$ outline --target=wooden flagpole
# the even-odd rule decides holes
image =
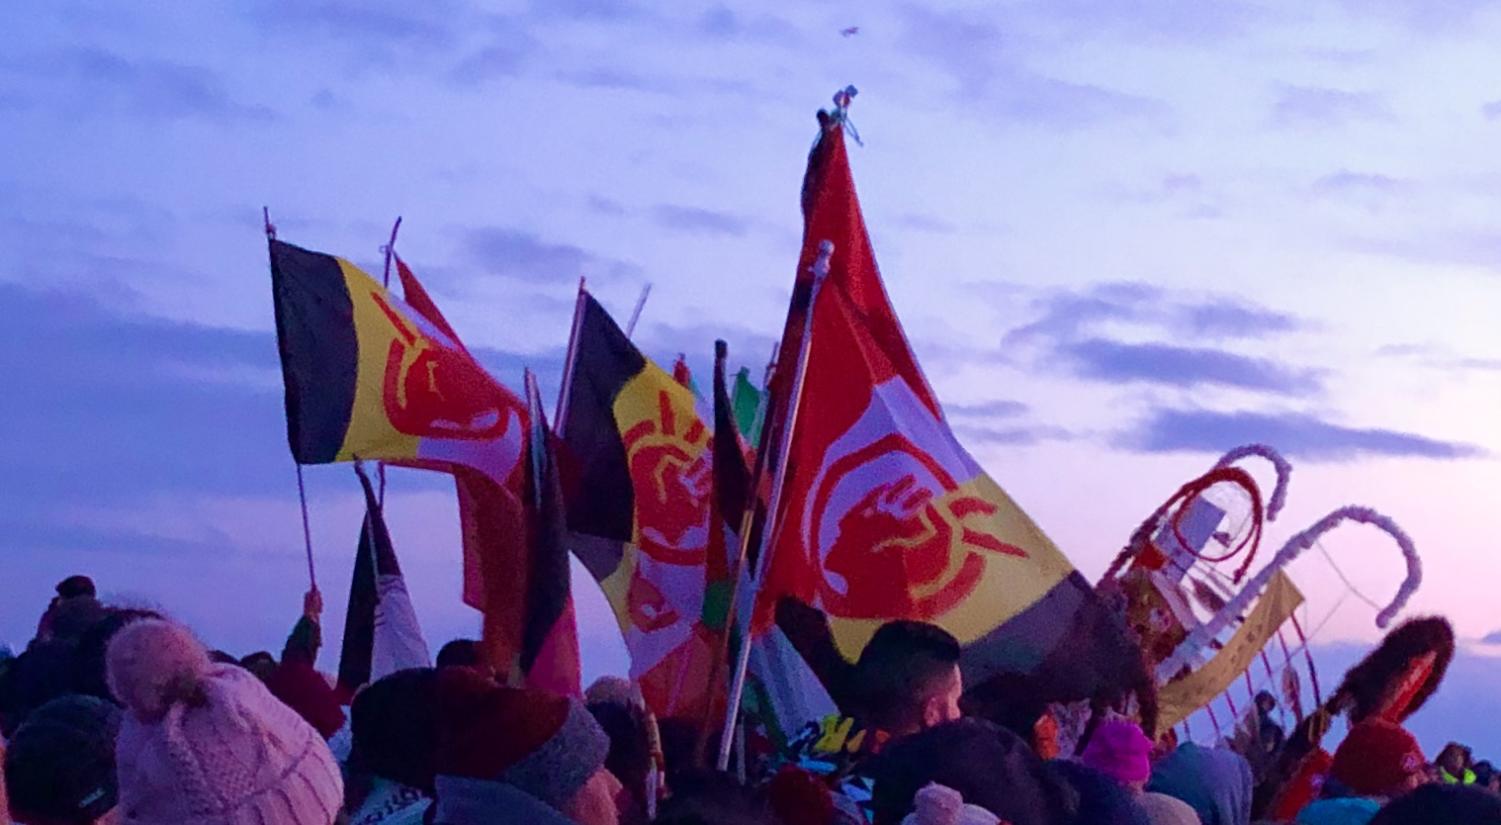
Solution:
[[[392,262],[394,255],[394,246],[402,221],[402,217],[398,215],[394,222],[388,241],[381,249],[384,254],[383,279],[383,287],[389,289]],[[383,507],[386,488],[386,463],[380,460],[377,464],[377,503]]]
[[[580,276],[575,308],[566,354],[558,400],[553,421],[553,430],[560,438],[564,434],[570,396],[571,385],[577,354],[578,339],[587,295],[585,278]]]
[[[317,591],[316,577],[310,528],[310,519],[302,467],[294,455],[294,461],[304,537],[306,558],[311,590]],[[263,206],[263,228],[268,244],[268,256],[271,252],[271,245],[276,239],[276,230],[269,218],[269,206]]]
[[[750,599],[755,600],[763,583],[776,542],[780,503],[786,476],[785,467],[800,408],[812,336],[814,313],[818,296],[829,271],[834,243],[824,239],[819,246],[819,255],[812,267],[812,282],[792,387],[788,401],[788,408],[777,444],[778,463],[771,468],[774,475],[759,547],[755,574],[750,584]],[[733,739],[748,669],[752,639],[750,628],[745,628],[730,688],[716,767],[726,771],[733,746]],[[735,615],[739,586],[739,574],[747,558],[754,507],[749,507],[742,523],[741,557],[737,564],[730,605],[732,620]],[[763,440],[763,449],[758,452],[758,466],[762,463],[760,456],[768,446]]]
[[[644,286],[636,303],[624,331],[628,339],[632,338],[634,330],[643,310],[652,288],[652,284],[648,281]]]

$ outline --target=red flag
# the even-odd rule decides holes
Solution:
[[[840,654],[852,661],[882,622],[913,618],[943,625],[966,646],[964,668],[969,685],[1003,673],[1043,676],[1051,695],[1088,694],[1119,683],[1140,660],[1122,633],[1112,631],[1106,611],[1060,551],[956,441],[908,344],[878,272],[854,188],[840,118],[824,116],[824,132],[812,153],[804,186],[805,236],[798,276],[778,364],[797,365],[808,311],[812,314],[798,417],[789,424],[787,405],[796,370],[778,371],[778,430],[791,428],[778,516],[770,567],[758,611],[758,629],[771,625],[776,600],[787,596],[824,612]],[[824,242],[833,243],[828,274],[810,308],[811,268]],[[1089,631],[1086,643],[1069,640],[1066,633]],[[780,432],[768,444],[782,443]]]

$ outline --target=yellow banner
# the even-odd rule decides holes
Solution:
[[[1183,678],[1167,685],[1159,691],[1159,709],[1158,732],[1164,732],[1176,725],[1230,687],[1234,680],[1248,669],[1282,624],[1288,620],[1304,598],[1289,578],[1279,571],[1271,580],[1249,616],[1226,645],[1207,664]]]

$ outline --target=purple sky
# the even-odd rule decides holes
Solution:
[[[1493,597],[1501,383],[1501,232],[1496,229],[1501,98],[1494,51],[1501,11],[1477,0],[1277,3],[1086,0],[968,4],[845,3],[637,5],[589,0],[486,4],[441,1],[175,5],[171,11],[67,1],[13,10],[0,72],[0,222],[5,432],[0,639],[23,644],[55,580],[86,570],[113,596],[162,605],[229,650],[278,647],[305,585],[292,467],[286,451],[259,206],[269,203],[284,240],[348,256],[375,269],[391,219],[406,216],[400,248],[470,345],[513,387],[529,364],[554,388],[578,275],[622,317],[645,282],[655,285],[637,339],[663,362],[684,351],[704,369],[714,336],[730,340],[732,359],[759,367],[780,327],[800,232],[796,193],[818,106],[849,81],[862,89],[851,115],[868,145],[851,149],[868,221],[891,296],[962,440],[1090,576],[1096,576],[1142,516],[1225,449],[1253,439],[1275,442],[1296,464],[1288,513],[1269,529],[1264,554],[1335,506],[1366,503],[1395,517],[1419,543],[1427,579],[1411,610],[1447,612],[1467,642],[1454,682],[1417,725],[1430,746],[1463,734],[1501,755],[1501,729],[1473,727],[1477,702],[1501,712],[1501,647],[1478,642],[1501,628]],[[453,493],[444,478],[394,472],[389,518],[428,634],[436,641],[474,630],[475,616],[460,605]],[[361,504],[352,470],[310,469],[314,540],[331,614],[341,614]],[[1314,554],[1293,566],[1323,644],[1374,639],[1373,610],[1344,592],[1326,562]],[[1384,603],[1400,580],[1400,557],[1383,538],[1352,527],[1325,542],[1360,591]],[[623,669],[618,637],[588,583],[579,588],[589,674]]]

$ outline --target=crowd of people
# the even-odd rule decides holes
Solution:
[[[313,591],[279,658],[265,651],[238,658],[205,647],[190,629],[157,612],[103,605],[87,577],[62,581],[26,650],[0,661],[0,728],[5,778],[0,785],[0,825],[89,825],[93,823],[250,825],[489,825],[496,823],[635,825],[1248,825],[1266,814],[1256,769],[1239,748],[1155,742],[1127,716],[1104,718],[1064,754],[1043,723],[967,716],[957,640],[936,626],[896,621],[880,627],[854,667],[861,694],[840,716],[814,721],[784,749],[750,755],[734,774],[707,769],[700,720],[654,719],[625,680],[602,678],[580,699],[504,685],[471,640],[455,640],[441,648],[434,667],[397,671],[349,693],[316,669],[321,601]],[[1293,820],[1304,825],[1442,823],[1501,824],[1501,776],[1457,743],[1429,760],[1405,728],[1371,719],[1353,727],[1335,751],[1327,777]],[[1268,695],[1257,701],[1254,738],[1268,751],[1282,746]]]

